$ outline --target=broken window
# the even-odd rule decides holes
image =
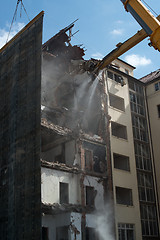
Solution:
[[[95,196],[95,192],[94,187],[86,186],[86,205],[93,206],[94,206]]]
[[[103,145],[99,145],[84,141],[83,143],[85,162],[85,166],[86,170],[93,171],[98,173],[102,173],[105,172],[106,168],[106,150],[104,146]]]
[[[86,233],[85,240],[98,240],[97,235],[97,234],[94,228],[88,227],[86,227]]]
[[[113,79],[114,79],[113,74],[113,72],[107,71],[108,75],[108,78]]]
[[[87,170],[92,171],[93,167],[93,152],[91,150],[87,149],[85,149],[85,166]]]
[[[68,187],[68,183],[64,183],[60,182],[60,201],[61,205],[63,203],[69,203],[69,194]]]
[[[110,103],[110,107],[111,106],[122,111],[125,111],[124,100],[124,99],[115,95],[111,94],[109,94]]]
[[[127,188],[117,187],[116,188],[116,200],[117,204],[121,204],[131,206],[133,205],[132,196],[132,190]]]
[[[127,130],[126,126],[119,124],[115,122],[111,122],[112,135],[117,137],[120,138],[127,139]]]
[[[119,223],[118,226],[118,240],[135,240],[135,234],[134,225],[132,224],[123,223]]]
[[[160,117],[160,104],[158,105],[157,105],[158,117],[159,119]]]
[[[109,71],[107,71],[108,78],[109,78],[119,83],[122,83],[123,81],[123,80],[122,76]]]
[[[69,236],[69,227],[68,226],[64,226],[62,227],[57,227],[56,230],[56,240],[69,240],[68,234]]]
[[[122,83],[123,81],[123,77],[119,75],[115,74],[113,75],[115,75],[115,79],[114,80],[119,83]]]
[[[128,171],[130,171],[129,158],[129,157],[122,155],[114,153],[113,154],[114,164],[114,168],[123,170]]]
[[[49,240],[48,233],[48,227],[42,227],[42,240]]]

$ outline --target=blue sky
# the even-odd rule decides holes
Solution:
[[[73,32],[79,31],[72,39],[72,44],[83,44],[84,49],[87,49],[85,59],[96,58],[101,58],[114,49],[116,44],[126,40],[137,32],[141,28],[131,15],[125,11],[120,0],[90,0],[86,1],[66,0],[68,1],[62,0],[57,1],[51,0],[23,0],[24,5],[31,20],[42,10],[45,10],[43,32],[43,42],[45,42],[60,30],[68,25],[78,18],[79,18],[74,27]],[[135,77],[139,78],[147,74],[160,68],[160,53],[147,45],[150,42],[146,39],[123,55],[121,57],[122,60],[127,61],[137,67],[134,73]],[[5,43],[16,5],[17,0],[6,0],[1,2],[0,27],[0,47]],[[19,5],[16,21],[11,32],[11,38],[23,26],[29,22],[23,10],[22,11],[22,16],[20,19],[20,7]],[[160,12],[160,0],[146,0],[149,5],[159,14]]]

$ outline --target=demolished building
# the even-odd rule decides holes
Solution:
[[[92,239],[97,238],[95,213],[103,210],[105,200],[107,196],[107,192],[110,187],[107,172],[107,154],[109,157],[109,149],[106,149],[106,142],[110,140],[106,131],[108,122],[104,84],[102,80],[102,75],[94,81],[91,73],[97,61],[93,59],[89,61],[83,60],[84,50],[79,46],[72,46],[70,42],[73,24],[62,30],[43,45],[41,50],[43,11],[23,29],[8,43],[0,51],[1,69],[1,157],[0,174],[1,178],[0,217],[1,226],[0,239],[42,239],[57,239]],[[40,103],[41,105],[41,118],[40,115]]]
[[[42,223],[44,234],[48,235],[48,239],[97,239],[97,224],[95,220],[95,214],[103,210],[109,186],[107,186],[107,156],[106,141],[109,141],[107,131],[108,117],[107,108],[103,111],[107,103],[104,97],[105,91],[102,74],[93,81],[91,70],[96,63],[96,60],[85,61],[83,58],[84,54],[84,50],[78,46],[71,46],[69,32],[73,26],[73,23],[70,26],[62,30],[43,45],[42,76],[42,119],[41,124],[42,132],[42,150],[41,154],[42,178],[42,211],[43,215],[42,219]],[[48,232],[48,228],[53,230]]]
[[[155,78],[148,80],[149,76],[139,81],[133,77],[134,67],[118,58],[97,74],[95,70],[99,61],[94,59],[84,60],[84,49],[80,46],[71,46],[72,30],[74,23],[63,29],[42,45],[42,12],[34,19],[7,44],[0,51],[1,70],[0,75],[0,108],[1,112],[0,127],[0,239],[32,240],[63,240],[102,240],[106,239],[129,240],[140,240],[159,239],[159,193],[157,189],[159,149],[151,144],[157,142],[156,130],[153,125],[158,126],[159,119],[154,123],[155,119],[151,113],[156,104],[158,111],[158,119],[160,115],[160,105],[158,91],[160,90],[159,71],[155,73]]]

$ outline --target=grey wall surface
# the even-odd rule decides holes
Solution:
[[[41,195],[40,188],[41,184],[40,165],[40,116],[41,82],[41,57],[42,35],[42,27],[43,13],[37,18],[29,23],[26,29],[18,34],[18,37],[2,50],[0,50],[0,239],[7,240],[41,240]]]

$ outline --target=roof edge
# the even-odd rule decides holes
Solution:
[[[129,66],[133,68],[134,69],[135,69],[137,68],[132,65],[119,58],[116,58],[119,60]]]

